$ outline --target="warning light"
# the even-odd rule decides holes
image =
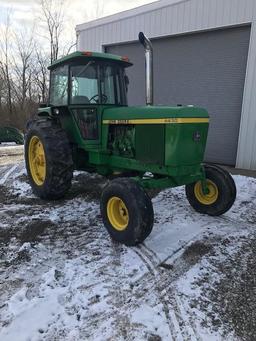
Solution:
[[[92,52],[88,51],[84,51],[86,52],[82,52],[83,55],[88,56],[92,56]]]
[[[124,62],[129,62],[129,58],[127,56],[123,56],[122,58],[121,56],[121,60],[126,61]]]

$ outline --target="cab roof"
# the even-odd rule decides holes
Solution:
[[[77,62],[94,60],[101,61],[111,61],[119,64],[125,67],[129,67],[129,66],[133,65],[126,56],[124,57],[107,53],[92,52],[86,51],[76,51],[57,60],[52,63],[48,68],[49,70],[53,69],[62,64],[67,64],[71,62]]]

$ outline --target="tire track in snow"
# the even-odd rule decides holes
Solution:
[[[14,171],[18,168],[18,165],[15,165],[9,169],[0,180],[0,185],[3,185]]]
[[[143,243],[138,246],[142,251],[143,252],[149,255],[149,258],[151,258],[153,263],[155,263],[156,266],[160,264],[161,263],[162,263],[161,259],[158,257],[157,253],[152,250],[144,243]]]
[[[117,311],[115,321],[119,333],[125,340],[129,340],[129,335],[131,335],[131,327],[130,320],[127,314],[127,308],[126,310],[127,304],[127,296],[123,288],[123,284],[122,280],[125,276],[124,269],[122,266],[121,258],[122,246],[113,241],[112,256],[113,254],[114,263],[112,266],[114,265],[117,276],[113,286],[113,301],[115,301],[117,307]],[[120,308],[124,307],[125,309]]]
[[[243,224],[243,227],[250,229],[253,227],[255,227],[255,223],[254,222],[250,222],[242,220],[241,218],[237,220],[234,219],[234,218],[226,216],[221,216],[223,217],[216,217],[216,220],[218,220],[222,222],[227,222],[231,223],[230,222],[234,224],[235,226],[240,227],[241,224]]]
[[[194,241],[204,233],[206,228],[208,227],[208,223],[206,223],[202,226],[202,230],[194,235],[193,236],[193,237],[186,241],[185,241],[168,256],[167,255],[164,259],[160,259],[156,252],[149,248],[145,243],[145,242],[139,245],[135,248],[132,248],[136,254],[136,250],[141,250],[142,254],[145,254],[148,259],[152,262],[155,268],[162,264],[163,264],[170,260],[181,253],[190,243]],[[147,273],[141,276],[141,277],[136,280],[139,281],[147,275]],[[139,253],[138,256],[140,257]]]
[[[202,339],[191,322],[191,316],[186,311],[181,301],[177,295],[173,293],[172,282],[167,274],[162,273],[161,270],[159,272],[159,265],[163,263],[156,254],[156,253],[149,248],[144,245],[146,244],[141,244],[134,250],[143,262],[154,279],[155,287],[157,289],[158,297],[163,306],[163,310],[167,321],[170,332],[172,336],[173,340],[181,341],[186,340],[197,341],[201,341]],[[190,239],[189,241],[173,253],[169,258],[173,257],[177,253],[186,247],[191,241]]]
[[[148,248],[143,248],[143,246],[139,248],[141,248],[144,258],[147,258],[146,262],[151,269],[151,273],[154,273],[156,281],[155,280],[157,290],[159,295],[158,296],[164,308],[164,312],[166,317],[173,340],[180,341],[189,340],[194,341],[198,341],[202,339],[200,337],[196,332],[190,322],[188,314],[183,315],[185,311],[184,307],[181,313],[180,304],[177,303],[176,297],[173,293],[172,282],[169,277],[165,272],[165,274],[158,270],[159,266],[162,262],[156,257],[154,252]],[[157,284],[160,283],[161,287]],[[183,316],[186,316],[184,320]],[[186,246],[184,244],[183,248]]]
[[[0,176],[2,176],[5,172],[8,168],[9,170],[9,167],[7,166],[0,166]]]
[[[185,335],[182,336],[184,336],[184,340],[196,341],[200,341],[203,339],[198,334],[191,320],[191,314],[188,313],[183,305],[182,301],[180,299],[176,293],[173,293],[173,296],[171,300],[173,311],[178,322],[181,327],[181,329]]]
[[[183,301],[182,303],[182,298],[175,294],[175,300],[177,309],[182,316],[183,316],[183,320],[186,321],[186,325],[187,325],[190,332],[191,338],[188,340],[195,341],[203,341],[202,337],[197,333],[197,329],[192,318],[192,314],[188,312],[184,306]]]
[[[173,323],[173,318],[171,318],[170,313],[168,301],[168,297],[161,292],[159,285],[159,280],[161,283],[161,279],[155,265],[154,264],[146,253],[141,247],[136,247],[138,248],[134,248],[134,252],[136,253],[147,268],[153,279],[155,287],[157,291],[157,295],[160,302],[163,306],[163,310],[169,330],[173,340],[176,340],[175,336],[174,338],[173,330],[176,330],[174,321]]]

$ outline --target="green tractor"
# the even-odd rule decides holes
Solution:
[[[209,121],[207,110],[191,106],[168,107],[164,106],[153,106],[153,61],[151,41],[141,32],[138,37],[145,49],[146,63],[146,106],[134,107],[127,106],[128,79],[124,70],[132,65],[128,58],[104,53],[84,52],[75,52],[54,62],[50,67],[50,87],[49,104],[40,107],[35,118],[28,122],[25,143],[25,158],[28,177],[34,193],[43,199],[60,199],[70,189],[74,169],[98,173],[111,179],[103,190],[100,203],[102,219],[106,228],[113,239],[130,246],[143,242],[152,230],[154,218],[152,203],[146,191],[150,189],[162,189],[185,185],[186,195],[190,204],[197,212],[214,216],[220,215],[229,210],[235,201],[236,193],[235,183],[229,173],[216,166],[203,164]]]
[[[1,143],[10,142],[15,142],[16,144],[23,145],[24,143],[24,138],[22,132],[17,129],[18,128],[7,126],[3,127],[0,127],[0,145]]]

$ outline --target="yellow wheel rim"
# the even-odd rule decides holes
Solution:
[[[107,204],[107,214],[109,221],[113,227],[115,229],[118,231],[122,231],[126,229],[128,225],[129,221],[129,215],[128,210],[125,204],[120,198],[116,197],[111,197],[113,198],[110,198]]]
[[[219,194],[218,188],[216,184],[212,181],[208,179],[207,178],[206,182],[208,190],[208,194],[205,194],[204,195],[202,186],[201,181],[199,181],[195,184],[194,189],[194,193],[196,198],[201,204],[206,205],[210,205],[214,204],[217,201]]]
[[[46,164],[44,148],[42,143],[38,137],[34,136],[30,139],[28,151],[29,167],[31,175],[36,185],[40,186],[44,183],[46,175]]]

